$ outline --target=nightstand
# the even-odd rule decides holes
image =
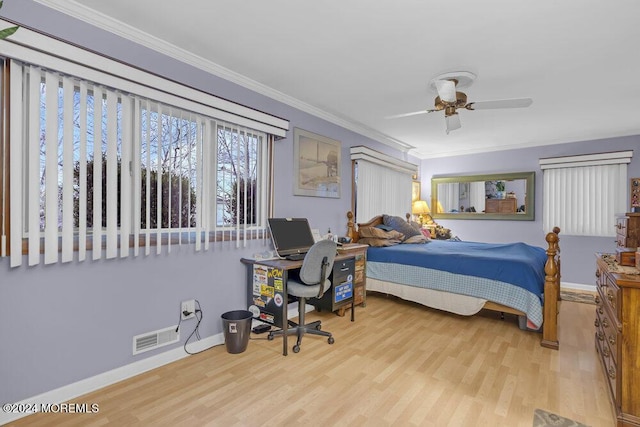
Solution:
[[[355,259],[355,275],[353,284],[354,300],[354,305],[366,306],[366,256],[368,245],[355,243],[348,244],[344,244],[337,249],[340,254],[345,254],[354,255]],[[344,316],[346,311],[351,307],[347,306],[338,309],[337,314],[340,316]]]

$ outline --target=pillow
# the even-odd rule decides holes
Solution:
[[[392,239],[376,238],[368,237],[366,238],[360,238],[358,241],[359,244],[366,244],[373,247],[381,247],[392,246],[401,243],[401,241],[397,239]]]
[[[415,221],[409,221],[409,224],[415,229],[419,231],[423,230],[422,229],[422,225]]]
[[[411,236],[403,241],[402,244],[411,244],[426,243],[430,242],[430,239],[426,238],[424,235],[420,234],[420,235]]]
[[[391,231],[394,229],[391,227],[383,224],[379,224],[375,226],[376,228],[381,229],[385,231]]]
[[[383,217],[383,223],[388,226],[401,233],[407,238],[417,235],[422,235],[421,231],[416,229],[412,226],[404,219],[398,216],[390,216],[385,214]]]
[[[363,238],[377,238],[381,239],[402,240],[404,239],[404,235],[401,233],[395,230],[386,231],[376,227],[360,227],[359,230],[359,242]]]

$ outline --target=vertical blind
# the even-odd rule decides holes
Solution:
[[[627,165],[630,161],[632,153],[631,151],[548,159],[541,159],[540,164],[544,174],[543,195],[543,229],[549,231],[555,226],[559,226],[563,234],[587,236],[615,236],[614,219],[615,215],[626,211],[627,201]]]
[[[365,147],[351,147],[351,158],[354,162],[355,174],[354,180],[355,188],[355,222],[365,222],[377,215],[385,214],[404,217],[411,212],[411,201],[412,175],[417,174],[417,166],[374,151]]]
[[[22,264],[22,240],[26,239],[28,265],[38,264],[43,250],[45,264],[72,261],[76,250],[80,261],[87,259],[87,250],[92,249],[92,259],[123,257],[139,254],[140,245],[144,244],[146,256],[153,252],[171,251],[171,244],[195,243],[195,250],[209,249],[209,236],[213,231],[213,239],[232,241],[238,246],[249,238],[263,237],[267,207],[265,195],[258,197],[258,180],[266,182],[267,134],[217,120],[211,117],[37,66],[14,61],[11,65],[11,123],[10,151],[11,155],[10,246],[12,268]],[[92,246],[87,248],[87,236]]]

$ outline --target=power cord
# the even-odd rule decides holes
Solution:
[[[186,340],[184,344],[184,349],[187,354],[192,355],[199,354],[210,349],[216,345],[213,345],[197,352],[191,352],[187,350],[187,345],[190,340],[195,336],[198,341],[202,339],[199,334],[199,327],[202,321],[203,317],[203,313],[199,301],[195,300],[197,307],[194,314],[197,320],[196,326]],[[188,315],[192,313],[188,313],[184,315]],[[179,328],[180,323],[179,321],[178,328]]]

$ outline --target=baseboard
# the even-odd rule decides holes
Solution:
[[[129,378],[176,361],[188,356],[183,347],[181,346],[162,353],[97,375],[23,400],[15,403],[28,405],[41,404],[57,404],[62,403]],[[189,344],[186,349],[192,353],[204,350],[213,346],[224,344],[224,337],[221,333]],[[0,412],[0,426],[31,414],[29,413],[10,413]],[[82,403],[94,403],[92,402],[78,402]]]
[[[574,283],[566,282],[561,282],[561,290],[578,290],[591,292],[595,292],[597,291],[596,286],[595,284],[591,285]]]

